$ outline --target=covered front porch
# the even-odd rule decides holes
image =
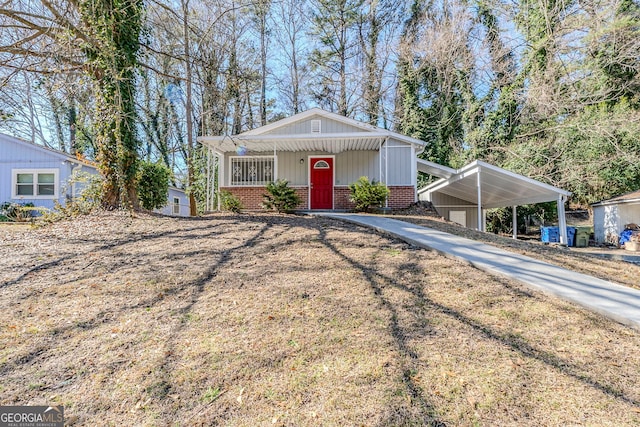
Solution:
[[[380,132],[356,132],[313,135],[305,134],[279,135],[245,135],[198,138],[206,149],[207,196],[206,201],[207,210],[220,210],[220,192],[226,190],[239,197],[246,209],[253,210],[260,209],[266,184],[279,179],[286,179],[304,201],[299,209],[346,210],[354,208],[349,198],[349,185],[362,176],[384,183],[392,192],[387,202],[388,207],[405,207],[418,199],[415,184],[417,178],[416,153],[422,147],[416,143],[411,145],[393,138],[390,132]]]

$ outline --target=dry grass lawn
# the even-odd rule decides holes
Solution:
[[[427,250],[421,250],[353,225],[322,218],[268,215],[216,215],[196,220],[113,213],[80,218],[37,229],[0,229],[0,404],[64,404],[68,425],[187,426],[210,425],[243,426],[552,426],[560,425],[627,426],[640,424],[640,333],[576,306],[527,289],[517,283],[492,276]]]

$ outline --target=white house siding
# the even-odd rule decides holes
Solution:
[[[315,116],[305,120],[280,127],[265,134],[278,135],[305,134],[311,134],[311,120],[320,120],[321,124],[320,133],[334,133],[357,132],[364,132],[365,130],[359,127],[350,125],[319,116]]]
[[[624,203],[617,204],[609,204],[593,207],[594,235],[595,242],[599,244],[610,243],[617,244],[620,233],[623,231],[626,224],[633,223],[640,224],[640,204]]]
[[[160,209],[155,210],[155,212],[171,216],[181,216],[186,217],[190,216],[190,211],[189,200],[184,190],[179,189],[172,187],[170,187],[168,192],[167,205]],[[180,201],[177,205],[174,203],[174,199],[178,199]]]
[[[434,193],[424,193],[420,194],[420,200],[430,201],[440,216],[448,220],[452,220],[452,218],[456,216],[455,212],[465,212],[466,218],[466,224],[462,224],[469,228],[475,229],[478,225],[478,210],[476,205],[470,202],[450,196],[446,194],[436,192]]]

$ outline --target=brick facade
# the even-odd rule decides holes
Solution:
[[[220,191],[228,191],[240,199],[243,209],[251,211],[259,210],[263,210],[262,204],[266,193],[265,187],[261,186],[247,186],[245,187],[222,187]],[[302,200],[302,202],[297,209],[308,210],[308,187],[293,187],[298,195]]]
[[[388,201],[388,208],[399,209],[405,208],[415,202],[415,190],[413,186],[390,186],[390,195]]]
[[[252,211],[257,210],[262,210],[263,195],[266,193],[265,187],[252,187],[224,187],[220,189],[229,191],[240,199],[243,209]],[[388,207],[395,209],[404,208],[415,202],[415,191],[413,186],[390,186],[390,195],[388,201]],[[350,210],[354,208],[354,204],[349,199],[350,194],[348,186],[334,186],[334,209],[339,210]],[[308,204],[309,198],[308,187],[293,187],[296,191],[302,202],[297,209],[304,210],[308,210]]]

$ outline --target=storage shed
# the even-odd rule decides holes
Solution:
[[[594,239],[597,244],[617,244],[621,232],[624,231],[626,225],[631,223],[640,224],[640,190],[635,191],[593,204]]]

